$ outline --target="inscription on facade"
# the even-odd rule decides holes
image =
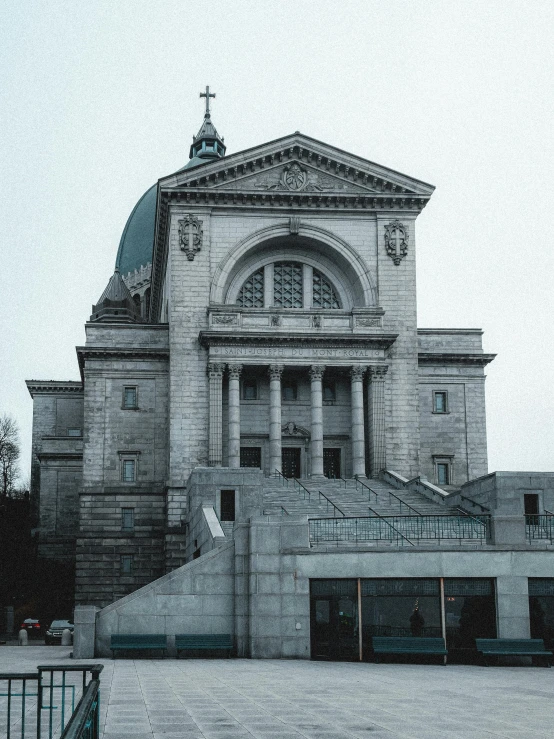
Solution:
[[[351,359],[368,359],[383,358],[385,353],[381,350],[375,350],[355,347],[351,348],[302,347],[213,347],[209,350],[211,355],[241,357],[255,357],[272,358],[276,357],[291,358],[303,358],[307,359],[320,358]]]

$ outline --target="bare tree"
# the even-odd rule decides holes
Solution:
[[[19,471],[18,462],[20,454],[19,430],[16,421],[10,416],[5,414],[0,417],[0,496],[6,497],[11,495],[14,490],[16,482],[19,476]]]

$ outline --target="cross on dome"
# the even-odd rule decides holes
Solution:
[[[216,98],[216,93],[210,93],[210,89],[207,85],[204,93],[200,92],[200,98],[206,98],[206,105],[205,116],[208,117],[210,116],[210,98]]]

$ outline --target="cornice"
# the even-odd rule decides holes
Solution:
[[[277,344],[285,344],[292,347],[304,346],[308,343],[313,343],[321,347],[330,348],[347,346],[386,349],[390,347],[397,338],[398,334],[361,335],[329,334],[323,336],[315,333],[295,334],[290,332],[285,334],[253,332],[246,334],[205,331],[199,333],[199,340],[202,346],[207,347],[213,346],[232,345],[238,346],[251,344],[273,346]]]
[[[462,353],[446,353],[418,352],[418,364],[458,364],[479,366],[484,367],[496,358],[496,354]]]
[[[31,396],[33,398],[37,395],[64,395],[83,396],[83,386],[81,381],[61,381],[39,380],[26,380],[26,385]]]
[[[107,347],[90,347],[82,346],[76,348],[80,372],[84,383],[84,367],[87,359],[126,359],[138,360],[142,359],[165,360],[169,359],[169,349],[150,348],[119,347],[115,348]]]

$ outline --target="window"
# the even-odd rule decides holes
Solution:
[[[136,478],[136,459],[122,459],[122,482],[135,482]]]
[[[274,305],[278,307],[289,308],[303,308],[303,272],[302,265],[297,263],[275,263],[274,268]]]
[[[130,531],[134,530],[134,508],[122,508],[122,531]]]
[[[239,293],[237,304],[246,308],[262,308],[264,305],[264,270],[262,268],[250,276],[243,285]]]
[[[439,485],[450,485],[450,467],[449,463],[444,462],[440,462],[436,464],[437,472],[437,481]]]
[[[72,437],[81,437],[82,433],[80,428],[68,428],[67,432],[67,436]]]
[[[326,277],[316,269],[313,270],[313,308],[336,309],[340,309],[340,304],[335,291],[332,285]]]
[[[323,401],[331,402],[336,400],[336,387],[334,382],[325,381],[323,385]]]
[[[255,380],[243,380],[243,400],[257,400],[258,396],[258,392],[257,383]]]
[[[121,575],[126,575],[128,576],[133,574],[133,555],[127,554],[123,554],[125,555],[121,555]]]
[[[235,521],[235,490],[221,490],[220,497],[220,521]]]
[[[448,413],[447,400],[447,391],[433,391],[433,413]]]
[[[282,386],[282,397],[283,401],[297,401],[297,386],[296,382],[292,381],[285,381]]]
[[[337,291],[331,281],[320,271],[308,265],[298,262],[276,262],[259,269],[248,277],[241,287],[237,297],[237,305],[246,308],[262,308],[270,305],[283,308],[301,308],[338,309],[342,307]],[[311,280],[311,304],[305,304],[304,279]],[[270,281],[270,285],[265,285],[266,278]]]
[[[123,399],[123,409],[135,409],[138,407],[137,400],[137,386],[128,386],[124,388]]]

